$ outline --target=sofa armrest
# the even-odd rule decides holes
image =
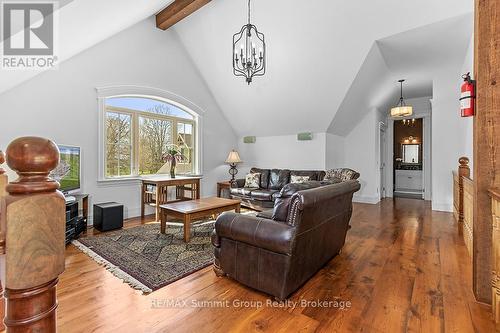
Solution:
[[[212,238],[212,244],[218,248],[220,245],[220,238],[227,238],[235,241],[239,241],[245,243],[268,250],[273,252],[290,255],[292,247],[292,242],[295,228],[284,223],[264,218],[260,218],[253,216],[244,215],[232,212],[225,212],[218,217],[215,226],[215,234]]]
[[[231,186],[229,187],[234,188],[240,188],[244,187],[245,183],[245,179],[235,179],[235,181],[230,183]]]

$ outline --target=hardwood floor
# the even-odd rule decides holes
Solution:
[[[431,211],[429,203],[419,200],[398,198],[394,200],[388,199],[377,205],[355,204],[350,230],[343,251],[293,295],[288,301],[300,303],[279,307],[266,306],[268,296],[247,288],[227,278],[217,278],[211,268],[206,268],[146,296],[131,288],[72,246],[67,247],[66,268],[58,286],[59,307],[58,312],[58,325],[61,332],[352,332],[493,332],[494,328],[489,307],[474,301],[471,286],[471,262],[462,239],[457,235],[457,226],[451,214]],[[303,301],[331,301],[328,307],[300,304]],[[351,306],[344,309],[333,306],[341,302]],[[249,307],[239,306],[238,301],[251,302]],[[141,222],[136,219],[126,225],[131,226]],[[178,303],[166,306],[168,300]],[[211,303],[215,307],[202,307]]]

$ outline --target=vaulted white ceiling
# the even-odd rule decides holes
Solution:
[[[289,134],[305,131],[334,133],[344,135],[349,132],[366,110],[373,107],[385,107],[397,98],[397,78],[408,78],[407,97],[418,97],[429,93],[432,89],[429,71],[447,61],[463,60],[462,47],[471,35],[473,0],[360,0],[342,1],[320,0],[252,0],[252,21],[266,37],[268,71],[264,77],[257,77],[249,87],[243,79],[232,74],[232,36],[246,22],[247,0],[214,0],[173,27],[191,58],[234,130],[240,135],[255,135],[259,136]],[[60,0],[60,19],[59,58],[63,61],[150,16],[170,4],[174,0],[151,0],[138,2],[134,0]],[[9,89],[34,76],[39,72],[2,71],[0,78],[0,93]]]
[[[246,0],[215,0],[174,27],[191,57],[229,121],[239,135],[272,135],[291,134],[303,131],[323,132],[327,130],[352,86],[367,56],[375,54],[369,69],[370,75],[383,74],[387,84],[394,84],[385,72],[399,73],[406,68],[406,61],[415,61],[425,66],[428,62],[417,54],[398,53],[399,48],[407,45],[403,43],[384,38],[437,22],[472,12],[472,0],[423,0],[403,1],[399,0],[345,1],[318,0],[310,1],[294,0],[252,1],[252,21],[266,37],[268,71],[264,77],[256,78],[249,87],[243,79],[233,76],[231,63],[232,51],[232,35],[239,30],[246,20]],[[357,82],[366,94],[378,94],[372,90],[373,82]],[[429,86],[421,82],[414,86],[423,93]],[[453,38],[462,32],[449,31],[448,37]],[[426,44],[426,40],[417,35],[418,43]],[[376,40],[381,40],[380,45],[373,45]],[[384,102],[385,96],[381,96],[380,103]]]
[[[472,36],[473,22],[472,14],[465,14],[459,16],[416,28],[375,41],[372,46],[353,82],[334,116],[329,128],[328,132],[339,135],[346,135],[359,121],[365,114],[376,109],[382,112],[388,112],[389,108],[395,105],[399,99],[400,89],[398,79],[407,79],[404,83],[404,98],[414,98],[432,96],[434,75],[440,68],[451,66],[458,68],[462,65]]]
[[[58,12],[59,22],[59,37],[57,42],[59,62],[62,62],[125,29],[150,16],[175,0],[150,0],[146,1],[128,0],[58,0],[59,8]],[[1,71],[0,80],[0,93],[5,91],[33,77],[42,71]],[[0,50],[3,47],[0,42]]]

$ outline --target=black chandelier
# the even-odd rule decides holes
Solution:
[[[258,31],[255,25],[251,24],[250,17],[250,0],[248,0],[248,23],[243,26],[239,32],[233,35],[233,73],[237,76],[242,76],[246,78],[246,83],[251,84],[253,76],[262,76],[265,74],[266,66],[265,54],[266,50],[264,38],[264,34]]]

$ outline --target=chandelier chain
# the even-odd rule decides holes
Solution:
[[[248,23],[250,26],[251,22],[251,0],[248,0]]]

